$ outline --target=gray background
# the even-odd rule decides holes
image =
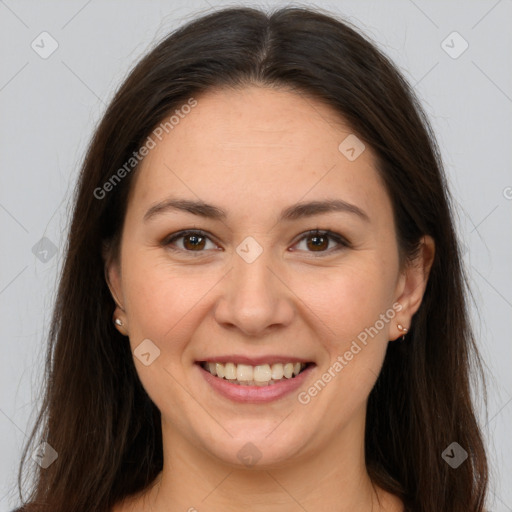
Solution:
[[[44,344],[55,292],[56,279],[63,257],[71,194],[84,151],[95,126],[118,85],[134,63],[155,43],[171,30],[199,13],[230,4],[210,1],[76,1],[48,2],[0,0],[0,219],[1,247],[0,282],[0,321],[2,336],[0,367],[0,511],[9,510],[17,503],[14,485],[18,461],[38,400],[44,357]],[[472,315],[489,376],[489,402],[487,415],[480,403],[481,419],[489,449],[493,476],[489,503],[491,511],[512,511],[512,436],[512,347],[510,335],[512,311],[511,235],[512,186],[511,159],[512,105],[511,38],[512,5],[510,0],[461,2],[398,0],[319,2],[315,4],[347,18],[369,35],[397,64],[416,89],[432,121],[439,140],[452,191],[457,203],[458,223],[474,297]],[[51,40],[39,35],[46,30],[58,44],[57,50],[45,60],[30,46],[34,40],[39,52],[51,49]],[[240,2],[235,5],[285,6],[285,2],[258,3]],[[447,37],[456,30],[470,46],[459,56],[465,42],[457,36]],[[44,236],[50,241],[37,245]]]

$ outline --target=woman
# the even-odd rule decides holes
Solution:
[[[415,511],[475,512],[484,510],[487,475],[486,455],[470,396],[470,363],[479,361],[466,309],[465,284],[441,160],[430,126],[411,90],[394,66],[369,42],[345,23],[318,11],[288,7],[269,15],[254,9],[230,8],[199,18],[170,35],[137,65],[113,99],[93,138],[82,169],[50,337],[47,386],[43,406],[25,457],[36,449],[37,472],[23,511],[105,511],[250,510]]]

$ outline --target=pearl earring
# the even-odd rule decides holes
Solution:
[[[408,329],[404,327],[400,324],[397,324],[397,328],[402,332],[405,333],[402,336],[402,341],[405,341],[405,335],[408,331]]]
[[[117,326],[122,326],[123,324],[124,323],[120,320],[122,319],[116,318],[115,321],[114,321]]]

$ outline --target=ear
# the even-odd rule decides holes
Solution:
[[[105,261],[104,269],[106,282],[114,301],[117,305],[116,314],[118,313],[117,308],[124,313],[124,300],[120,300],[123,296],[122,289],[120,262],[112,256],[109,245],[105,244],[102,251],[104,261]]]
[[[397,322],[408,329],[410,328],[412,317],[420,307],[427,284],[435,253],[435,243],[431,236],[425,235],[420,242],[420,246],[416,258],[407,264],[399,278],[396,294],[397,298],[396,301],[401,304],[402,308],[397,316]],[[390,331],[391,339],[395,339],[404,334],[395,325]]]

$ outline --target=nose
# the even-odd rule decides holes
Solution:
[[[285,327],[291,323],[295,313],[295,309],[293,305],[293,294],[287,286],[276,265],[271,262],[264,251],[255,261],[248,263],[241,258],[235,255],[232,269],[225,278],[223,293],[219,298],[215,310],[215,320],[225,328],[238,329],[248,336],[260,336],[272,330]]]

